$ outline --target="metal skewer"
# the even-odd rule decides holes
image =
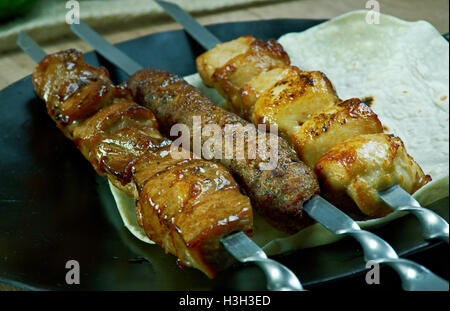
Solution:
[[[421,207],[420,203],[416,200],[407,192],[399,186],[396,185],[388,189],[379,193],[382,200],[392,208],[399,211],[405,211],[409,212],[418,218],[422,225],[423,231],[423,236],[428,239],[439,238],[449,244],[449,224],[440,216],[431,210]]]
[[[210,32],[206,28],[201,25],[189,14],[185,14],[185,11],[181,9],[178,5],[170,2],[162,1],[155,1],[175,20],[183,19],[183,24],[182,24],[185,29],[201,46],[207,50],[213,49],[216,45],[222,42],[217,38]]]
[[[259,266],[265,273],[267,281],[267,287],[269,290],[284,291],[303,291],[304,289],[295,274],[283,265],[267,257],[263,250],[252,241],[247,235],[242,232],[237,232],[221,239],[221,241],[227,251],[235,257],[239,262],[252,262]],[[36,62],[39,63],[47,54],[27,35],[22,31],[17,38],[17,45]],[[101,50],[106,54],[102,54],[107,58],[112,57],[113,60],[119,59],[122,68],[129,74],[141,69],[142,67],[116,48],[107,48]],[[110,44],[86,25],[80,23],[79,30],[89,38],[85,41],[95,40],[104,47]]]
[[[319,196],[315,196],[305,205],[304,209],[309,215],[320,223],[327,229],[337,235],[347,235],[353,237],[359,242],[363,249],[364,255],[364,259],[373,263],[384,264],[392,267],[400,277],[402,281],[402,286],[404,290],[413,291],[449,291],[449,283],[421,265],[409,260],[400,258],[393,248],[385,241],[376,235],[366,230],[362,230],[356,222],[344,213]]]
[[[19,47],[31,58],[37,63],[38,63],[47,55],[45,51],[33,40],[26,34],[24,32],[20,32],[16,42]]]

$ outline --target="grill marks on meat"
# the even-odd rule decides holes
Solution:
[[[210,277],[214,277],[219,271],[227,267],[233,261],[220,244],[220,238],[238,230],[252,234],[252,212],[249,198],[241,194],[239,186],[228,171],[219,164],[191,158],[176,160],[170,154],[171,141],[161,136],[155,116],[147,109],[136,104],[129,89],[112,85],[106,69],[92,67],[84,62],[80,52],[73,50],[68,50],[46,56],[37,67],[33,75],[33,82],[36,92],[46,103],[48,112],[61,131],[74,142],[100,175],[106,176],[114,185],[136,200],[138,222],[144,229],[148,237],[163,247],[165,251],[177,256],[183,265],[198,268]]]
[[[235,157],[228,159],[223,154],[224,148],[222,148],[222,158],[214,160],[230,169],[251,198],[253,206],[274,225],[289,232],[296,232],[312,222],[302,211],[302,204],[319,191],[318,183],[312,170],[298,160],[295,152],[283,138],[275,137],[278,144],[278,162],[276,168],[272,170],[261,170],[259,164],[267,161],[259,157],[250,160],[246,152],[244,160],[240,160]],[[170,131],[171,126],[178,124],[184,124],[189,127],[192,141],[193,129],[193,116],[201,117],[201,128],[209,124],[217,124],[221,127],[222,142],[226,141],[224,129],[226,125],[254,126],[234,114],[217,107],[206,97],[182,79],[163,70],[145,69],[134,74],[129,80],[128,85],[132,90],[137,102],[150,109],[155,115],[162,126],[162,131],[167,135]],[[266,136],[266,143],[263,150],[271,150],[269,134],[261,133]],[[244,145],[245,150],[249,149],[249,138],[245,136]],[[202,131],[202,142],[207,141],[210,137]]]

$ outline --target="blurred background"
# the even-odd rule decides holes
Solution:
[[[69,10],[65,5],[73,1],[58,0],[0,0],[0,90],[14,82],[30,74],[34,64],[29,58],[16,48],[15,41],[19,31],[24,30],[44,47],[47,52],[52,52],[70,47],[85,51],[92,50],[89,46],[82,42],[72,35],[66,22],[66,16]],[[276,1],[264,0],[172,0],[190,12],[203,24],[221,23],[226,22],[283,18],[305,18],[320,19],[331,18],[353,10],[365,9],[367,0],[280,0]],[[96,29],[110,41],[115,43],[158,32],[182,28],[162,11],[158,5],[150,0],[79,0],[81,19]],[[381,13],[393,15],[408,21],[425,20],[433,24],[440,33],[449,32],[449,0],[379,0]]]

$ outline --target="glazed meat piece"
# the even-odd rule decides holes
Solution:
[[[354,98],[340,103],[325,109],[314,115],[305,122],[292,136],[292,141],[297,151],[298,157],[309,166],[313,168],[318,159],[335,145],[346,140],[359,135],[381,133],[383,132],[383,126],[375,113],[366,105],[358,99]]]
[[[212,78],[217,68],[222,68],[228,62],[235,57],[241,54],[243,54],[250,50],[251,45],[256,39],[250,36],[244,36],[234,40],[225,43],[219,44],[213,49],[205,53],[201,57],[196,60],[199,71],[199,73],[207,86],[214,87],[214,82]]]
[[[236,231],[243,231],[250,235],[253,231],[251,201],[240,192],[240,188],[228,171],[219,164],[193,158],[191,152],[186,159],[174,159],[171,155],[171,141],[163,137],[159,132],[155,117],[149,110],[133,102],[130,90],[126,88],[113,86],[106,70],[92,67],[84,62],[81,53],[74,50],[67,50],[47,56],[40,62],[33,75],[33,83],[37,94],[46,102],[48,112],[64,134],[75,142],[82,153],[90,162],[99,174],[105,176],[116,186],[137,201],[137,220],[149,237],[164,248],[166,252],[176,255],[183,265],[195,267],[211,277],[234,261],[221,245],[220,238]]]
[[[319,159],[315,166],[315,171],[321,183],[323,194],[330,202],[347,208],[351,211],[359,211],[372,218],[384,216],[391,212],[390,208],[382,202],[377,193],[397,184],[408,192],[413,193],[431,180],[430,176],[424,174],[420,167],[407,152],[401,139],[387,134],[379,133],[358,136],[338,144],[332,148]]]
[[[243,94],[247,88],[258,90],[259,85],[265,83],[270,85],[261,92],[254,103],[253,111],[251,117],[251,121],[256,124],[264,123],[268,125],[277,124],[280,134],[285,138],[290,139],[294,132],[300,126],[312,116],[323,109],[331,107],[339,102],[338,97],[331,83],[323,73],[316,71],[304,72],[295,67],[290,67],[286,76],[282,77],[278,76],[273,79],[272,73],[269,71],[258,76],[246,85]]]
[[[135,179],[137,185],[141,189],[137,206],[138,223],[142,226],[149,237],[158,244],[163,245],[166,251],[177,256],[182,264],[199,268],[211,277],[234,261],[221,245],[220,238],[237,231],[252,232],[252,219],[251,208],[248,198],[239,193],[239,187],[234,181],[231,175],[218,164],[198,159],[189,160],[174,160],[169,154],[169,146],[139,159],[134,166],[136,170]]]
[[[35,90],[38,96],[46,102],[47,111],[50,116],[56,123],[58,127],[68,138],[73,139],[73,131],[79,122],[84,120],[92,115],[105,106],[108,105],[113,98],[126,98],[131,99],[128,92],[120,88],[114,87],[110,81],[108,73],[104,67],[96,68],[90,66],[83,61],[80,54],[75,49],[53,54],[54,55],[45,58],[39,63],[33,75],[33,82]]]
[[[214,87],[234,106],[237,112],[241,104],[241,89],[244,85],[255,77],[264,72],[279,67],[289,65],[290,61],[288,56],[279,43],[274,40],[269,40],[263,41],[250,36],[244,36],[234,40],[218,45],[213,49],[199,56],[196,61],[199,73],[206,85]]]
[[[231,103],[234,111],[244,118],[256,124],[277,125],[281,135],[289,140],[296,129],[312,115],[339,102],[338,97],[331,83],[323,73],[316,71],[304,72],[294,66],[290,66],[289,58],[283,49],[277,42],[272,40],[262,41],[249,36],[245,36],[222,44],[196,58],[197,69],[205,84],[217,89],[219,93]]]
[[[298,231],[311,223],[311,219],[302,211],[303,203],[319,191],[318,183],[312,170],[300,161],[293,150],[284,139],[263,132],[259,134],[266,138],[264,143],[255,142],[266,154],[277,145],[276,161],[273,169],[264,169],[259,165],[269,162],[258,154],[252,159],[246,151],[243,158],[229,157],[223,154],[224,148],[219,151],[219,157],[215,157],[215,161],[219,162],[229,169],[239,181],[251,199],[254,208],[270,222],[279,228],[292,232]],[[241,126],[257,131],[253,125],[234,114],[217,107],[197,90],[182,79],[165,71],[150,69],[145,69],[134,74],[128,82],[137,102],[150,109],[161,124],[163,133],[168,134],[173,125],[182,124],[187,125],[189,129],[190,139],[194,140],[194,117],[200,118],[200,125],[203,129],[208,125],[218,125],[220,138],[226,142],[226,126],[236,127]],[[252,141],[246,136],[244,140],[244,147],[245,151],[250,150]],[[211,134],[201,131],[201,141],[205,142],[209,140]]]

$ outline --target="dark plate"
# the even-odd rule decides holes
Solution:
[[[159,290],[214,290],[221,289],[256,290],[265,288],[264,275],[253,265],[235,266],[212,281],[195,269],[181,269],[177,266],[175,257],[165,254],[160,247],[147,245],[137,240],[124,228],[105,180],[98,176],[72,143],[58,131],[46,112],[44,103],[35,97],[30,76],[0,91],[0,161],[0,281],[26,288],[37,289]],[[349,238],[331,245],[293,252],[276,258],[295,272],[307,288],[324,288],[346,284],[349,288],[364,286],[364,264],[359,245]],[[120,48],[146,67],[162,68],[180,75],[187,75],[196,72],[194,58],[204,51],[182,31],[173,31],[148,36],[119,44]],[[418,253],[446,259],[443,271],[442,263],[432,263],[437,273],[448,273],[448,247],[422,240],[417,220],[408,216],[393,222],[375,232],[388,241],[402,256]],[[229,40],[239,36],[249,34],[263,39],[276,38],[287,32],[304,30],[321,22],[316,20],[271,20],[267,21],[222,24],[209,27],[221,40]],[[87,53],[86,60],[94,66],[103,65],[110,69],[114,82],[122,82],[127,76],[95,53]],[[76,259],[81,266],[81,285],[66,285],[66,261]],[[381,282],[398,288],[398,280],[389,270],[382,270]],[[447,219],[449,202],[447,198],[435,204],[437,211]]]

